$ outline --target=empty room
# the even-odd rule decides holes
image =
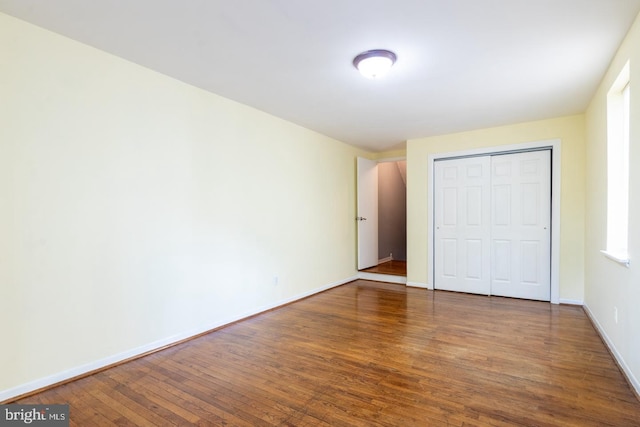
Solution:
[[[0,348],[0,425],[399,426],[640,426],[640,275],[635,259],[640,243],[640,155],[640,0],[500,0],[300,1],[290,0],[81,2],[74,0],[0,0],[0,320],[4,328]]]

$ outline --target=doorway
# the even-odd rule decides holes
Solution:
[[[357,164],[358,188],[357,201],[358,263],[358,269],[361,273],[402,276],[406,282],[406,159],[392,159],[379,161],[357,158]]]
[[[428,178],[427,207],[426,224],[428,232],[426,237],[428,250],[427,271],[428,282],[421,285],[429,290],[434,288],[434,232],[434,219],[433,215],[434,209],[434,165],[437,160],[503,153],[543,149],[547,148],[551,150],[551,279],[551,304],[560,304],[560,268],[561,218],[560,214],[561,208],[560,199],[562,184],[562,142],[558,139],[552,139],[529,142],[492,146],[455,151],[433,153],[428,156],[427,163]]]
[[[508,153],[440,160],[434,164],[434,234],[435,238],[434,257],[435,271],[434,288],[454,291],[550,301],[551,193],[551,149]]]

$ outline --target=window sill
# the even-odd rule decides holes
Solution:
[[[615,253],[604,250],[599,251],[608,258],[628,268],[629,268],[630,264],[630,260],[627,253]]]

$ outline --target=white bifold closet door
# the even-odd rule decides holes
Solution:
[[[434,234],[435,289],[550,301],[550,223],[551,177],[550,150],[536,151],[435,161]]]

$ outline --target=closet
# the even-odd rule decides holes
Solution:
[[[534,151],[516,152],[435,160],[434,168],[434,289],[550,301],[551,233],[551,149]]]

